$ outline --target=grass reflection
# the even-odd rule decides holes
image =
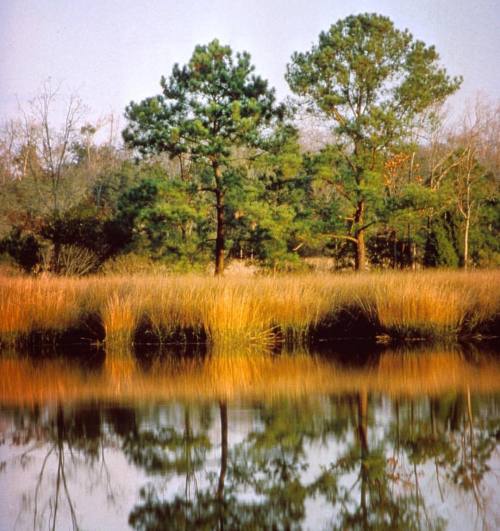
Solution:
[[[68,401],[93,399],[126,401],[133,400],[168,399],[197,400],[203,399],[228,400],[237,398],[270,400],[281,397],[302,397],[314,394],[336,394],[356,392],[378,392],[394,396],[435,395],[450,391],[495,392],[500,390],[500,364],[497,358],[483,354],[473,361],[461,351],[449,347],[438,350],[420,349],[418,353],[387,349],[364,366],[346,366],[334,353],[314,355],[302,350],[275,355],[262,351],[247,351],[242,353],[220,350],[213,351],[202,357],[181,357],[172,355],[152,356],[145,362],[128,351],[110,352],[89,370],[86,366],[64,358],[35,360],[19,355],[4,356],[0,360],[0,403],[21,404],[61,400]]]

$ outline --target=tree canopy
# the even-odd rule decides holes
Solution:
[[[186,65],[175,64],[169,75],[162,77],[160,93],[126,106],[125,147],[114,141],[114,117],[86,122],[83,103],[73,95],[61,109],[61,94],[46,83],[20,117],[0,126],[0,251],[2,260],[12,260],[28,272],[48,271],[58,274],[86,274],[101,270],[159,268],[178,271],[203,270],[213,261],[216,275],[224,272],[226,262],[237,259],[274,270],[329,269],[377,267],[457,267],[494,266],[500,263],[498,191],[499,187],[500,105],[483,98],[465,109],[459,121],[445,125],[442,103],[459,88],[462,79],[450,76],[440,63],[437,51],[378,14],[352,15],[333,24],[308,51],[293,53],[285,78],[297,97],[281,104],[266,80],[257,75],[248,52],[236,52],[216,40],[196,47]],[[60,128],[54,120],[59,113],[67,118]]]

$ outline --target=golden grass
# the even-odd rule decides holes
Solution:
[[[350,369],[331,361],[299,352],[274,356],[258,351],[242,354],[231,350],[215,353],[203,360],[183,359],[158,360],[146,371],[142,370],[132,355],[108,355],[101,369],[91,373],[61,359],[33,363],[28,358],[0,357],[0,404],[33,404],[45,401],[108,400],[117,401],[179,399],[193,401],[201,400],[242,399],[272,400],[284,397],[299,398],[311,396],[366,392],[398,396],[437,395],[450,392],[500,393],[500,363],[488,357],[473,365],[466,362],[460,353],[448,350],[420,352],[416,355],[390,351],[382,355],[377,365],[364,368]]]
[[[105,302],[101,311],[101,316],[107,341],[113,344],[118,344],[129,345],[132,341],[132,335],[137,326],[140,317],[139,306],[133,299],[131,294],[121,295],[117,293],[111,293]]]
[[[372,324],[377,333],[386,333],[392,336],[433,336],[473,333],[500,315],[500,271],[451,272],[444,271],[350,274],[316,274],[242,278],[217,278],[191,275],[140,276],[113,276],[82,278],[58,278],[0,277],[0,342],[16,341],[36,332],[50,334],[79,326],[85,317],[91,315],[99,317],[106,331],[106,341],[120,346],[130,344],[139,325],[148,326],[159,339],[168,340],[177,332],[189,330],[206,337],[212,344],[230,344],[245,342],[268,342],[277,337],[296,339],[305,337],[320,325],[334,322],[342,315],[360,316]]]
[[[81,296],[84,290],[79,290],[82,284],[75,281],[59,279],[57,283],[47,279],[43,280],[21,277],[8,278],[4,277],[0,279],[0,339],[13,338],[24,335],[34,331],[62,331],[77,325],[86,306]]]
[[[470,294],[459,285],[457,290],[450,287],[446,281],[429,283],[422,282],[417,285],[410,283],[404,278],[390,278],[381,286],[377,286],[376,303],[376,314],[380,323],[383,327],[400,335],[404,335],[412,330],[427,335],[435,333],[450,334],[460,329],[470,306]]]

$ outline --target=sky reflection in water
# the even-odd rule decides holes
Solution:
[[[219,353],[181,360],[166,356],[94,355],[92,366],[58,357],[35,361],[25,355],[3,355],[0,359],[0,528],[5,529],[184,529],[357,529],[380,528],[419,529],[494,529],[500,526],[499,496],[500,366],[496,356],[450,349],[435,351],[377,353],[361,366],[348,355],[293,353],[274,356],[256,352],[239,355]]]

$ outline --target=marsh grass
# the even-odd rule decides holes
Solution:
[[[382,328],[390,334],[398,337],[415,336],[438,336],[454,334],[463,329],[467,315],[467,311],[471,306],[469,290],[462,285],[450,286],[447,281],[443,279],[439,282],[429,282],[429,278],[421,278],[416,286],[404,278],[389,278],[383,284],[376,287],[375,303],[376,307],[375,313]]]
[[[0,277],[0,342],[7,343],[23,342],[33,334],[54,335],[79,326],[90,317],[101,322],[105,330],[106,343],[121,348],[131,344],[140,328],[148,330],[152,341],[166,343],[189,338],[217,345],[232,345],[248,343],[271,344],[277,342],[296,344],[312,339],[322,330],[331,338],[359,335],[359,329],[351,324],[361,321],[369,324],[369,335],[386,334],[394,338],[455,337],[494,332],[500,316],[500,271],[459,272],[426,271],[389,273],[296,275],[243,278],[216,278],[192,275],[146,276],[106,276],[81,279],[46,277],[40,278]]]

